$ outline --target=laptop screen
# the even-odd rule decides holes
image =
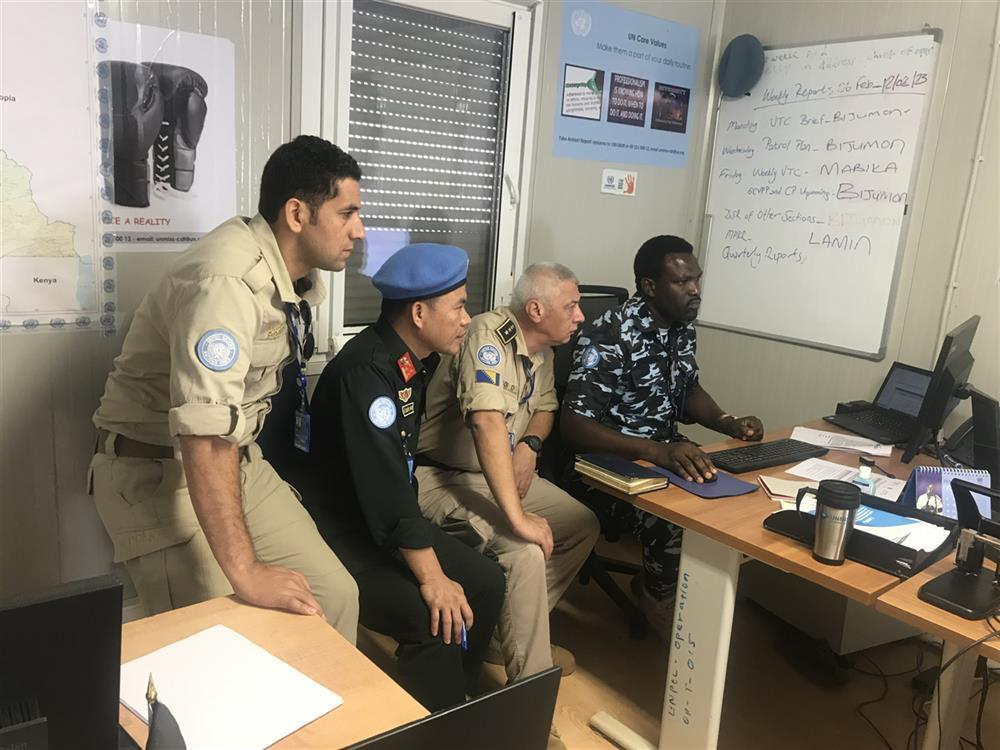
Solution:
[[[908,365],[894,361],[876,397],[876,406],[897,411],[914,417],[918,415],[932,375],[930,371]],[[958,398],[952,398],[948,404],[946,415],[950,413],[958,403]]]
[[[931,375],[929,371],[903,364],[894,361],[876,397],[876,405],[882,408],[895,410],[916,417],[919,411],[931,379]]]

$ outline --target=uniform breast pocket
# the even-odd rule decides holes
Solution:
[[[290,355],[290,348],[286,336],[279,336],[275,338],[259,338],[255,339],[250,361],[250,367],[247,379],[253,382],[259,381],[267,372],[275,372]]]

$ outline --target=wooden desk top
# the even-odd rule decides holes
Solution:
[[[687,529],[691,529],[778,569],[808,580],[867,605],[872,605],[880,594],[898,584],[901,579],[849,560],[839,566],[830,566],[812,559],[810,547],[763,528],[763,519],[780,508],[761,488],[750,494],[707,501],[674,486],[638,496],[628,496],[612,490],[586,478],[587,483]],[[909,465],[900,463],[901,450],[894,450],[892,457],[876,459],[879,466],[905,480],[914,465],[934,463],[930,458],[920,457]],[[802,481],[781,471],[788,466],[770,468],[738,475],[740,479],[756,484],[759,475],[772,475]],[[822,459],[850,466],[857,466],[859,455],[831,449]],[[745,442],[733,439],[703,447],[706,452],[749,445]],[[765,442],[791,436],[792,428],[769,430],[765,429]],[[829,431],[844,432],[833,425],[820,420],[804,425]]]
[[[340,695],[345,700],[342,705],[272,746],[276,748],[326,748],[342,747],[427,715],[427,711],[413,698],[319,617],[308,617],[250,606],[228,596],[125,624],[122,631],[122,664],[216,624],[222,624],[241,634],[309,677]],[[148,733],[147,725],[120,704],[120,724],[144,748]]]
[[[923,584],[954,568],[954,556],[952,554],[881,595],[874,608],[899,620],[962,646],[967,646],[992,631],[985,620],[968,620],[919,599],[917,593]],[[1000,660],[1000,639],[993,639],[980,645],[979,653],[995,660]]]

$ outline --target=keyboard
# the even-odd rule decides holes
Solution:
[[[707,454],[715,466],[720,469],[737,474],[775,466],[798,462],[810,458],[824,455],[829,451],[825,448],[790,439],[784,439],[770,442],[750,445]]]

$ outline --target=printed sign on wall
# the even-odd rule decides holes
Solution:
[[[687,163],[689,115],[698,49],[698,32],[696,28],[594,2],[566,2],[564,8],[558,93],[553,148],[554,156],[581,159],[682,167]]]

